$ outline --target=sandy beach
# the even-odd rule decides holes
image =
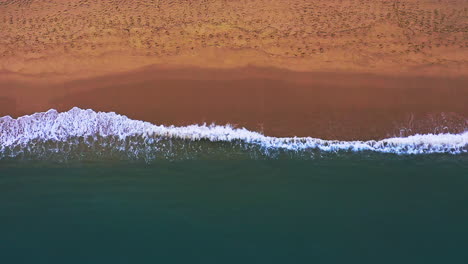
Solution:
[[[287,1],[213,1],[208,3],[197,1],[132,1],[128,2],[71,0],[42,2],[26,1],[0,1],[0,116],[10,115],[15,117],[51,109],[66,111],[73,107],[88,108],[98,111],[114,111],[134,119],[149,121],[156,124],[183,125],[206,123],[227,124],[250,129],[274,136],[309,136],[327,139],[373,139],[419,133],[434,133],[461,132],[467,129],[468,67],[468,52],[466,40],[466,21],[468,6],[466,1],[425,1],[415,0],[391,2],[381,1]]]

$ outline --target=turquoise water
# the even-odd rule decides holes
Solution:
[[[439,154],[408,156],[369,154],[347,154],[339,156],[314,160],[273,159],[269,160],[191,160],[143,162],[101,161],[87,161],[68,162],[5,160],[0,163],[0,263],[465,263],[468,258],[468,157],[464,154],[455,155]]]
[[[436,122],[432,134],[419,134],[415,131],[404,137],[394,134],[373,140],[326,140],[310,137],[276,137],[227,125],[194,125],[179,127],[158,125],[131,119],[123,115],[74,108],[67,112],[48,111],[18,118],[0,117],[0,263],[264,263],[466,263],[468,256],[468,129],[465,124],[453,131]]]

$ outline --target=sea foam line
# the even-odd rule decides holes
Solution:
[[[324,140],[310,137],[270,137],[257,132],[250,131],[244,128],[234,128],[230,126],[208,125],[193,125],[180,127],[157,125],[142,121],[129,119],[128,117],[112,112],[96,112],[90,109],[85,110],[76,107],[68,111],[60,113],[53,109],[46,112],[37,113],[15,119],[8,116],[0,117],[0,151],[8,147],[24,146],[34,140],[53,141],[65,142],[69,139],[75,137],[103,137],[112,136],[124,140],[129,137],[138,136],[149,138],[160,137],[172,139],[201,140],[207,140],[213,142],[226,142],[239,141],[244,143],[258,145],[267,149],[282,149],[296,151],[310,149],[317,149],[325,152],[348,151],[356,152],[363,151],[370,151],[384,153],[407,154],[418,154],[441,153],[459,154],[468,152],[468,130],[460,134],[430,134],[391,138],[381,140],[355,141]]]

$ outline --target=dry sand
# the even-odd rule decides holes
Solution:
[[[153,64],[191,65],[200,67],[229,68],[251,65],[267,67],[277,67],[303,71],[327,71],[370,72],[381,74],[466,75],[468,67],[468,0],[416,0],[394,1],[366,0],[323,0],[319,1],[301,0],[252,0],[244,1],[210,0],[172,1],[164,0],[102,1],[80,0],[55,0],[41,1],[19,0],[1,0],[0,5],[0,71],[30,74],[52,73],[72,78],[130,70]]]
[[[263,132],[270,135],[352,139],[377,138],[421,132],[459,132],[467,128],[468,68],[468,2],[464,0],[417,0],[395,1],[362,0],[310,1],[306,0],[192,1],[167,1],[163,0],[121,1],[51,0],[47,1],[3,0],[0,4],[0,115],[18,116],[52,108],[67,110],[74,106],[105,111],[114,111],[154,123],[180,125],[205,122],[229,123]]]

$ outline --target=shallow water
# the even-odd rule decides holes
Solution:
[[[347,158],[307,161],[280,160],[178,161],[157,161],[150,165],[144,163],[100,162],[53,163],[49,162],[4,162],[0,164],[0,250],[4,263],[267,263],[464,263],[467,257],[468,233],[466,226],[468,219],[468,164],[466,155],[430,155],[393,158],[351,156]]]
[[[335,154],[344,155],[359,153],[388,153],[400,155],[425,155],[438,153],[455,155],[468,153],[468,131],[458,133],[414,134],[410,136],[361,141],[326,140],[310,137],[273,137],[243,128],[235,128],[231,126],[208,125],[193,125],[180,127],[159,125],[132,119],[112,112],[108,113],[74,108],[69,111],[60,113],[54,110],[35,114],[14,119],[8,116],[0,118],[0,159],[43,160],[65,162],[79,160],[143,160],[148,163],[160,159],[169,160],[192,159],[274,159],[278,158],[301,159],[315,159]]]

